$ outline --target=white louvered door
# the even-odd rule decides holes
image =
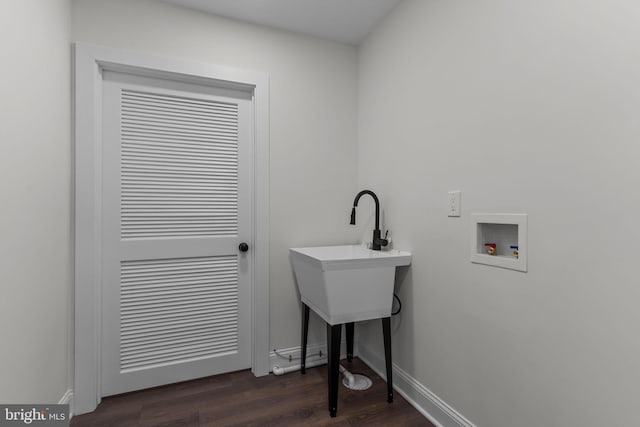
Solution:
[[[103,87],[103,111],[102,290],[102,396],[109,395],[251,367],[251,250],[242,253],[237,249],[240,242],[251,242],[252,119],[250,95],[240,91],[106,72]]]

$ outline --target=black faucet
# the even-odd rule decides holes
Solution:
[[[357,207],[359,199],[366,194],[371,195],[375,202],[375,228],[373,231],[372,247],[370,248],[373,250],[381,250],[381,246],[387,246],[388,242],[387,238],[383,239],[381,237],[381,232],[379,228],[379,201],[375,193],[369,190],[363,190],[358,193],[354,200],[353,207],[351,213],[351,217],[350,224],[355,225],[356,223],[355,218],[356,212],[355,208]]]

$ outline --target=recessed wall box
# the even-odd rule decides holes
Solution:
[[[471,262],[527,272],[527,214],[472,214],[471,249]],[[515,253],[513,247],[518,247]]]

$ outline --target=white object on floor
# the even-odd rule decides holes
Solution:
[[[372,380],[366,376],[361,374],[353,374],[341,365],[339,365],[340,372],[343,374],[343,380],[342,382],[344,386],[352,390],[356,390],[360,391],[369,389],[372,385]]]

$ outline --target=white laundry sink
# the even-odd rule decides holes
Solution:
[[[358,245],[345,245],[299,248],[290,248],[290,254],[302,301],[331,325],[388,317],[391,315],[396,267],[411,264],[411,253],[396,250],[384,251],[374,251]]]

